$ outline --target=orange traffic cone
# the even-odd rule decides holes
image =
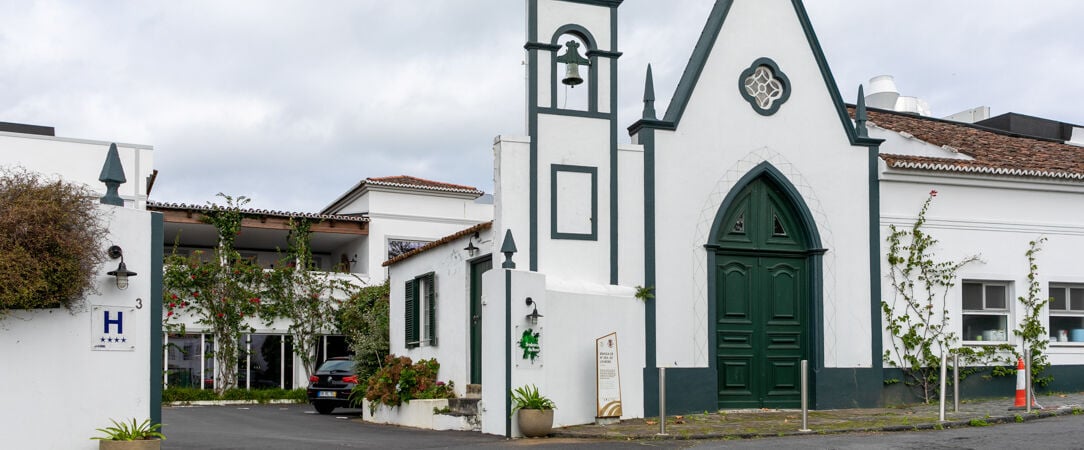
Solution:
[[[1027,393],[1026,389],[1030,389],[1026,381],[1026,371],[1023,358],[1019,358],[1017,368],[1017,376],[1015,400],[1015,405],[1008,410],[1027,410]],[[1032,394],[1032,409],[1043,409],[1035,400],[1033,392]]]

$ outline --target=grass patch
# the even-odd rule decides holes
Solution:
[[[973,419],[969,421],[969,425],[973,427],[982,427],[989,426],[989,424],[986,420],[980,419]]]

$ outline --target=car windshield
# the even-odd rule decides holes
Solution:
[[[320,372],[352,372],[353,368],[353,361],[349,360],[331,360],[324,363],[318,370]]]

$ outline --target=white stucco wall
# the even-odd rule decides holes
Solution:
[[[98,181],[110,142],[15,133],[0,132],[0,166],[18,166],[52,176],[59,176],[68,181],[86,185],[95,192],[105,194],[105,185]],[[145,206],[147,179],[153,169],[153,148],[148,145],[117,143],[118,151],[127,181],[118,188],[119,195],[130,205],[134,203],[140,207]]]
[[[828,367],[870,367],[869,235],[867,149],[851,146],[822,76],[791,3],[784,0],[734,2],[676,132],[656,132],[655,170],[656,176],[656,293],[658,304],[658,362],[681,367],[707,367],[714,339],[708,337],[708,310],[706,253],[703,247],[720,204],[741,177],[758,164],[767,160],[786,176],[802,196],[816,222],[823,247],[828,250],[823,259],[823,329],[817,330],[824,342],[824,364]],[[773,59],[792,84],[791,96],[773,116],[761,116],[742,98],[736,84],[740,74],[761,56]],[[751,39],[771,29],[771,39]]]
[[[0,385],[6,386],[4,408],[0,409],[0,430],[7,448],[96,449],[99,445],[91,437],[101,435],[94,429],[111,426],[110,419],[143,421],[151,416],[150,402],[151,308],[154,303],[151,297],[151,213],[133,209],[103,205],[99,208],[110,232],[103,253],[109,245],[119,245],[123,248],[126,267],[139,275],[131,278],[128,290],[119,290],[115,285],[115,278],[105,274],[119,263],[108,258],[99,269],[96,285],[97,293],[89,293],[84,306],[71,312],[64,309],[46,309],[15,312],[0,321],[0,353],[7,356],[8,362],[0,366]],[[132,351],[92,351],[92,341],[98,330],[92,328],[92,310],[95,305],[135,308],[141,302],[142,308],[124,311],[124,336],[133,343]]]
[[[943,176],[890,171],[881,177],[881,238],[882,254],[887,254],[886,240],[890,225],[908,228],[912,226],[919,210],[931,190],[939,191],[928,210],[925,231],[940,242],[933,252],[939,261],[958,260],[977,254],[981,259],[960,269],[957,284],[946,296],[952,330],[961,335],[962,292],[960,282],[965,280],[1010,282],[1007,298],[1010,306],[1009,329],[1015,329],[1025,314],[1016,298],[1027,295],[1028,288],[1026,252],[1030,242],[1043,237],[1048,239],[1036,257],[1041,297],[1049,297],[1049,283],[1084,283],[1084,267],[1080,263],[1079,251],[1084,245],[1084,211],[1070,206],[1081,203],[1084,187],[1071,183],[1007,178]],[[1048,354],[1052,364],[1084,364],[1084,343],[1051,342]],[[886,300],[891,301],[893,290],[886,277],[881,288]],[[1045,307],[1039,318],[1049,330],[1049,312]],[[1012,336],[1009,342],[1020,347],[1020,339]],[[882,262],[882,271],[887,278],[889,266]],[[885,333],[884,340],[887,349],[890,337]]]
[[[463,396],[470,379],[470,269],[472,261],[489,253],[494,245],[491,230],[483,230],[473,242],[480,249],[474,259],[464,250],[468,243],[469,235],[432,249],[390,266],[390,350],[394,355],[409,356],[412,360],[435,358],[441,365],[438,379],[453,381],[458,395]],[[405,283],[410,279],[434,271],[435,291],[437,299],[437,346],[424,342],[418,347],[407,349],[405,342]],[[426,317],[424,307],[420,314],[421,338],[425,341]]]
[[[590,284],[572,280],[561,280],[539,273],[520,270],[503,270],[496,268],[486,274],[483,313],[483,332],[487,337],[483,343],[483,370],[487,379],[483,384],[483,433],[505,434],[504,398],[510,388],[505,385],[505,308],[509,300],[506,294],[506,272],[511,272],[511,334],[510,338],[511,388],[534,385],[556,404],[554,427],[594,422],[596,414],[595,339],[617,332],[623,409],[623,418],[643,417],[642,389],[644,304],[634,297],[634,288]],[[539,333],[540,357],[533,362],[524,358],[518,343],[527,327]],[[524,317],[534,309],[524,303],[527,296],[537,303],[538,312],[543,316],[535,326]],[[519,436],[516,420],[512,420],[512,435]]]

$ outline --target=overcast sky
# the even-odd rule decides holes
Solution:
[[[218,192],[252,197],[252,207],[298,211],[318,211],[363,178],[405,174],[492,190],[492,142],[494,135],[523,135],[525,0],[346,0],[340,1],[222,0],[40,1],[0,0],[0,121],[55,126],[58,136],[154,145],[158,177],[151,200],[205,204]],[[990,106],[994,115],[1012,111],[1084,125],[1084,0],[807,0],[806,6],[845,101],[853,102],[859,85],[880,74],[893,74],[901,93],[926,99],[936,117],[981,105]],[[660,115],[667,105],[714,0],[626,0],[619,10],[620,129],[639,116],[645,64],[653,64]]]

